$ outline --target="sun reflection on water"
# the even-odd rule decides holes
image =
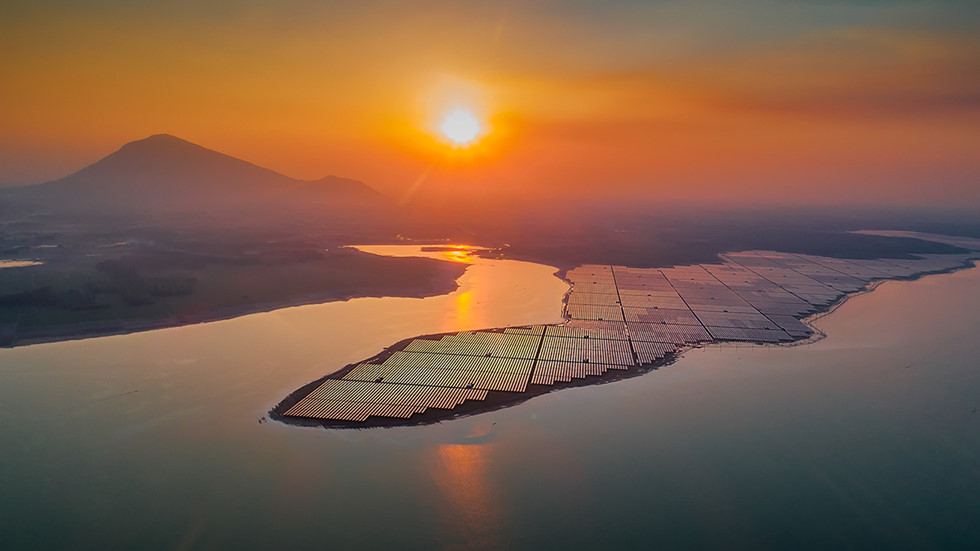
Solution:
[[[453,313],[455,320],[456,327],[464,329],[472,327],[473,320],[472,301],[473,295],[472,291],[467,291],[460,293],[455,299],[456,307]]]
[[[475,444],[439,444],[435,450],[435,456],[430,468],[433,477],[446,502],[447,523],[455,526],[459,539],[446,547],[465,549],[482,548],[490,549],[499,548],[504,542],[500,541],[501,507],[488,476],[487,468],[492,450],[492,443]]]
[[[450,251],[446,251],[442,254],[446,259],[457,262],[470,262],[469,255],[467,251],[461,250],[452,250]]]
[[[466,245],[451,245],[446,247],[441,251],[441,255],[444,259],[456,262],[471,263],[473,253],[484,249],[477,247]]]

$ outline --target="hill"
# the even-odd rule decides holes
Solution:
[[[186,213],[230,214],[247,212],[252,214],[273,213],[333,212],[350,214],[351,209],[362,210],[387,204],[386,198],[362,182],[333,176],[317,180],[299,180],[170,135],[160,134],[128,143],[99,161],[63,178],[49,182],[0,191],[0,201],[55,214],[64,213],[103,215],[144,215]]]

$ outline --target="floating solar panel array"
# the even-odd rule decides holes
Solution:
[[[722,263],[650,269],[585,264],[566,273],[572,285],[565,308],[567,323],[456,333],[433,338],[418,338],[380,360],[358,364],[339,378],[329,378],[285,412],[286,416],[360,422],[372,417],[406,418],[433,408],[451,409],[468,400],[485,400],[490,392],[526,392],[529,385],[548,385],[653,364],[682,346],[711,341],[775,343],[809,337],[813,332],[801,319],[838,301],[845,294],[861,290],[873,280],[902,278],[951,269],[976,255],[925,255],[911,260],[850,260],[767,251],[749,251],[721,255]]]
[[[946,270],[961,264],[976,255],[925,255],[909,260],[854,260],[765,251],[750,251],[722,255],[723,263],[655,269],[586,265],[570,271],[567,276],[574,286],[565,311],[571,323],[602,320],[617,320],[614,303],[622,308],[623,324],[639,361],[647,364],[648,348],[637,343],[662,343],[676,346],[714,340],[774,343],[804,338],[813,333],[800,319],[837,301],[844,295],[860,290],[873,280],[910,277],[924,273]],[[581,289],[584,296],[576,297]]]
[[[452,409],[467,400],[484,400],[488,391],[480,390],[410,385],[379,384],[344,380],[328,379],[302,400],[289,409],[284,415],[290,416],[348,421],[364,421],[371,416],[406,418],[430,408]]]

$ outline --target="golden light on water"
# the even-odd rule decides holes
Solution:
[[[447,517],[453,524],[462,523],[461,529],[473,537],[473,544],[465,548],[494,548],[507,547],[500,538],[506,537],[501,530],[503,508],[487,467],[493,461],[493,444],[439,444],[429,462],[431,476],[442,493],[446,507]]]
[[[470,111],[462,108],[456,108],[447,115],[440,126],[440,129],[444,135],[458,145],[465,145],[474,141],[480,132],[481,128],[479,122]]]
[[[490,250],[484,248],[467,245],[450,245],[441,250],[441,257],[446,260],[463,263],[471,263],[472,261],[471,256],[475,253]]]
[[[458,294],[455,303],[455,308],[452,312],[453,323],[456,327],[464,329],[474,327],[473,296],[472,291],[468,291]]]

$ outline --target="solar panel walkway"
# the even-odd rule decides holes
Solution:
[[[721,254],[722,263],[653,269],[585,264],[566,273],[572,288],[567,299],[564,324],[463,332],[432,338],[418,338],[380,360],[358,364],[338,378],[329,377],[285,411],[286,417],[360,423],[371,417],[405,419],[432,409],[451,410],[468,401],[484,401],[490,393],[523,393],[551,385],[652,366],[681,347],[716,341],[779,343],[810,337],[813,331],[800,320],[839,301],[844,295],[862,290],[872,281],[916,276],[955,268],[976,255],[924,255],[912,260],[851,260],[767,251],[752,251]]]

